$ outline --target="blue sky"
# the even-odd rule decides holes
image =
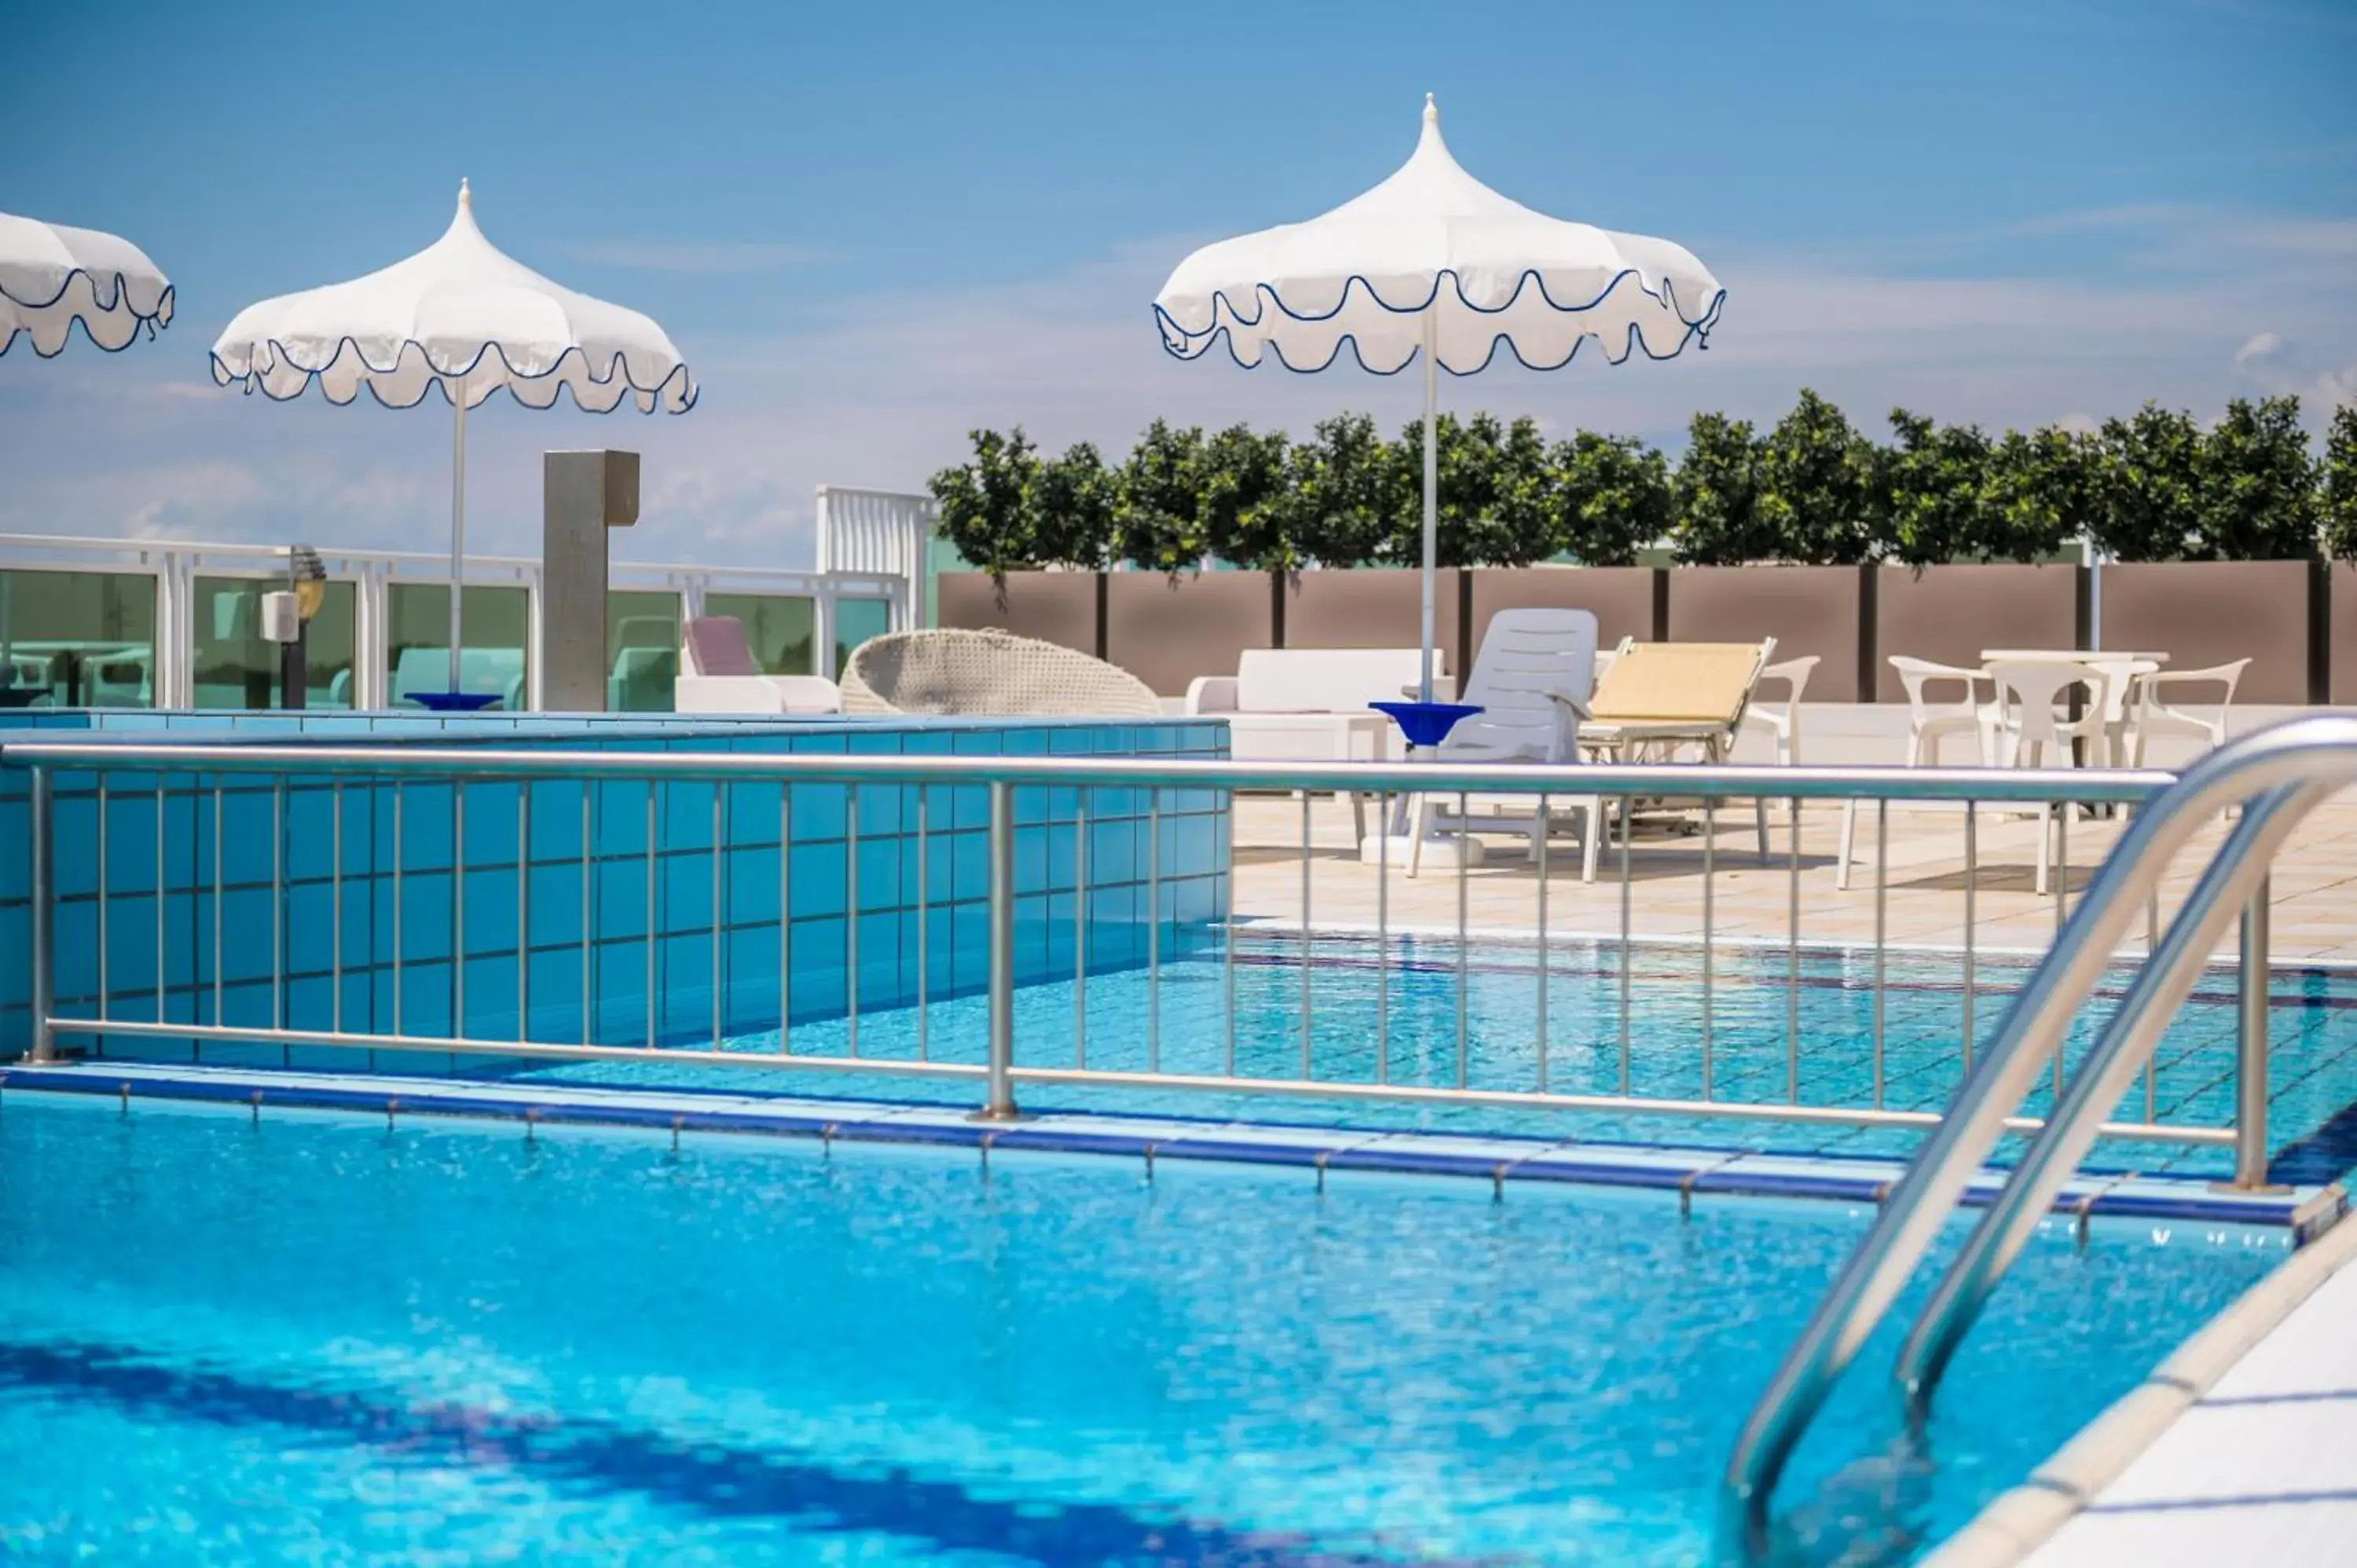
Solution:
[[[533,545],[540,448],[606,442],[646,453],[647,516],[630,554],[802,564],[816,482],[917,488],[983,422],[1118,449],[1153,415],[1303,426],[1347,406],[1405,419],[1415,389],[1344,370],[1309,378],[1164,357],[1146,307],[1164,274],[1195,243],[1325,209],[1385,176],[1410,150],[1423,92],[1437,93],[1452,150],[1473,174],[1542,210],[1686,242],[1731,291],[1713,349],[1665,363],[1491,374],[1448,388],[1452,404],[1674,439],[1697,408],[1771,418],[1809,383],[1875,424],[1892,403],[1995,424],[2102,418],[2152,397],[2211,415],[2231,396],[2296,391],[2317,411],[2357,395],[2357,12],[2351,0],[1995,0],[1629,4],[1054,5],[251,5],[27,8],[7,19],[9,88],[0,98],[0,209],[118,231],[144,245],[178,285],[177,325],[124,354],[0,359],[0,530],[418,545],[446,525],[448,424],[428,411],[269,403],[210,388],[203,355],[230,316],[253,299],[368,272],[434,240],[466,175],[486,234],[527,264],[662,321],[701,377],[705,401],[681,419],[491,409],[471,431],[473,510],[486,548]]]

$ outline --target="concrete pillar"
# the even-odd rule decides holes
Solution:
[[[608,578],[608,530],[635,524],[639,513],[640,456],[635,451],[587,450],[544,452],[541,660],[543,706],[552,712],[603,712],[607,704],[607,596]]]

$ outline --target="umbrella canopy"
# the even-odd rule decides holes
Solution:
[[[1466,172],[1447,150],[1434,102],[1427,96],[1418,144],[1407,162],[1382,184],[1322,216],[1204,246],[1178,265],[1154,303],[1165,349],[1180,359],[1196,359],[1223,338],[1237,363],[1254,368],[1268,354],[1290,370],[1314,372],[1334,363],[1346,345],[1364,370],[1394,374],[1420,357],[1425,364],[1424,698],[1429,702],[1436,532],[1436,368],[1469,375],[1492,363],[1501,348],[1529,368],[1559,369],[1591,338],[1615,364],[1640,351],[1659,360],[1706,343],[1727,294],[1693,253],[1668,240],[1616,232],[1546,216],[1499,194]]]
[[[145,328],[149,336],[170,322],[174,306],[173,286],[138,247],[110,234],[0,213],[0,353],[5,353],[19,333],[29,335],[34,353],[46,359],[60,354],[77,321],[91,342],[111,352],[125,348]]]
[[[426,249],[395,264],[351,281],[262,301],[237,315],[211,349],[213,378],[284,402],[315,384],[332,403],[350,404],[363,388],[386,406],[413,407],[437,388],[455,409],[449,687],[459,693],[459,590],[463,575],[466,413],[502,390],[530,408],[548,408],[566,391],[585,412],[609,413],[628,399],[641,412],[684,413],[697,399],[696,382],[675,346],[650,317],[562,287],[492,247],[475,223],[469,188],[462,180],[457,211],[446,234]]]
[[[262,301],[236,316],[210,351],[214,380],[285,401],[316,382],[330,403],[349,404],[363,387],[387,406],[412,407],[437,387],[448,398],[462,384],[469,407],[504,389],[527,407],[549,408],[565,390],[586,412],[608,413],[628,397],[643,412],[685,412],[697,397],[693,376],[668,336],[649,317],[565,288],[503,254],[486,240],[473,218],[470,191],[463,181],[457,211],[445,235],[423,252],[359,279]]]

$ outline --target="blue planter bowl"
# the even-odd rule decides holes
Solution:
[[[496,693],[413,693],[408,695],[408,700],[436,713],[466,713],[480,711],[497,703],[502,699]]]
[[[1390,716],[1398,725],[1409,745],[1419,747],[1438,746],[1461,720],[1484,711],[1480,705],[1400,701],[1371,703],[1371,707]]]

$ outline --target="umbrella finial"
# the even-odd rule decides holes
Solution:
[[[469,183],[467,177],[462,176],[461,188],[458,197],[458,202],[461,209],[471,210],[471,199]]]
[[[1420,154],[1429,148],[1442,147],[1439,116],[1434,95],[1427,91],[1422,115],[1417,149]],[[1441,152],[1446,156],[1444,147]]]

